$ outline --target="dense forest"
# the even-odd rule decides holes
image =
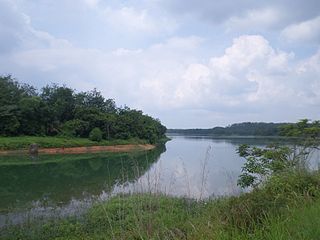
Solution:
[[[243,123],[238,123],[225,127],[216,127],[208,129],[168,129],[167,132],[170,133],[186,134],[201,135],[206,135],[227,136],[233,136],[231,135],[238,136],[277,136],[281,135],[281,128],[288,123],[275,123],[253,122],[245,122]]]
[[[123,139],[136,138],[148,140],[150,143],[154,143],[165,135],[166,129],[159,120],[144,114],[139,110],[131,109],[127,107],[117,107],[114,99],[105,99],[100,92],[95,89],[85,92],[77,92],[71,88],[54,84],[46,86],[39,91],[33,86],[26,84],[22,84],[15,80],[11,75],[6,76],[0,76],[0,136],[19,136],[23,135],[42,136],[61,136],[91,138],[98,141],[102,139]]]

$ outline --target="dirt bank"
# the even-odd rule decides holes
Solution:
[[[150,150],[154,148],[155,148],[155,146],[150,144],[126,144],[128,145],[124,145],[102,146],[93,146],[83,147],[53,148],[40,148],[38,151],[39,154],[76,154],[87,153],[108,152],[124,152],[141,151]],[[7,151],[0,151],[0,155],[6,155],[18,153],[28,153],[28,150],[9,150]]]

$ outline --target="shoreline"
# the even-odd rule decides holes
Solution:
[[[39,148],[38,153],[39,154],[47,154],[51,155],[56,154],[77,154],[88,153],[109,152],[118,153],[125,152],[142,151],[146,151],[154,149],[157,146],[150,144],[123,144],[121,145],[114,145],[102,146],[96,145],[98,146],[91,146],[71,147],[67,147],[45,148]],[[23,154],[29,154],[29,150],[25,149],[21,149],[23,150],[0,150],[0,155],[4,155]]]
[[[18,239],[34,240],[39,239],[139,239],[166,239],[170,238],[179,239],[257,239],[318,239],[319,233],[319,222],[320,206],[319,183],[320,178],[319,171],[312,172],[302,171],[293,172],[289,171],[278,175],[273,175],[262,188],[257,188],[250,192],[239,195],[198,201],[191,198],[171,196],[148,192],[135,194],[120,194],[99,203],[87,209],[80,219],[76,216],[65,218],[46,220],[33,218],[30,222],[22,224],[5,226],[0,234],[3,239],[11,240]]]

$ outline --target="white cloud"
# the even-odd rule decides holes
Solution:
[[[182,37],[177,33],[172,37],[163,36],[150,44],[129,49],[123,46],[116,49],[104,50],[97,48],[85,48],[45,31],[41,31],[33,26],[30,17],[20,12],[7,1],[0,3],[0,13],[4,14],[1,20],[0,37],[1,42],[0,51],[0,63],[3,73],[11,73],[23,81],[42,86],[49,82],[65,83],[79,90],[88,90],[96,87],[102,91],[105,96],[115,98],[117,103],[139,108],[152,113],[161,118],[160,113],[166,111],[169,120],[178,122],[181,117],[187,123],[187,114],[203,113],[197,120],[203,124],[205,115],[211,121],[218,118],[223,121],[237,113],[247,120],[246,116],[261,114],[262,121],[277,109],[277,117],[285,119],[287,115],[305,117],[303,113],[318,117],[319,111],[313,110],[320,106],[320,51],[305,59],[297,59],[293,53],[278,49],[264,37],[260,35],[242,35],[235,38],[230,46],[226,47],[222,54],[214,54],[210,57],[204,57],[203,51],[209,52],[217,46],[209,41],[211,40],[196,36]],[[86,1],[88,6],[101,15],[107,25],[124,31],[156,34],[160,31],[167,31],[171,26],[164,21],[165,17],[159,19],[149,8],[113,5],[107,7],[98,1]],[[251,11],[242,19],[238,19],[232,24],[239,24],[245,28],[256,18],[257,26],[262,24],[270,26],[276,22],[268,18],[277,14],[272,10],[267,10],[259,15],[259,12]],[[317,18],[311,21],[313,28],[317,29]],[[193,116],[190,121],[196,121],[197,117]],[[169,113],[178,118],[170,117]],[[4,37],[10,36],[9,40]],[[2,54],[1,50],[7,51]]]
[[[139,34],[143,33],[154,34],[165,32],[163,33],[170,33],[174,31],[178,26],[177,22],[173,19],[164,14],[160,14],[156,11],[151,8],[143,7],[137,8],[139,7],[128,5],[117,5],[115,6],[99,4],[100,1],[96,0],[85,0],[89,6],[89,7],[94,8],[101,19],[103,21],[111,28],[116,31],[133,34],[134,33]]]
[[[301,23],[293,24],[288,26],[283,30],[281,34],[285,38],[289,41],[300,41],[298,42],[310,41],[319,43],[320,41],[320,16],[318,16],[314,18],[307,21],[299,22]]]
[[[116,9],[106,8],[104,11],[104,15],[106,20],[110,25],[118,27],[125,27],[131,31],[145,31],[149,32],[156,31],[156,26],[153,21],[149,16],[148,11],[145,9],[139,11],[131,7],[121,7],[123,8]]]
[[[202,40],[195,37],[170,39],[163,43],[154,45],[146,49],[129,50],[125,49],[119,49],[112,52],[107,52],[91,49],[80,49],[67,45],[63,48],[33,49],[15,54],[11,61],[19,69],[30,72],[43,72],[43,76],[55,81],[62,79],[68,84],[80,90],[96,87],[102,90],[106,96],[115,98],[121,104],[130,103],[130,106],[137,107],[150,111],[156,111],[186,109],[204,109],[217,112],[233,110],[249,113],[256,110],[256,106],[264,107],[263,111],[269,108],[283,108],[297,105],[301,106],[320,105],[319,73],[320,65],[320,52],[309,58],[295,64],[294,55],[272,48],[266,39],[258,35],[244,35],[235,39],[230,47],[226,49],[222,56],[212,57],[206,64],[194,56]]]
[[[34,29],[31,24],[31,20],[29,16],[19,11],[14,1],[6,0],[0,3],[1,10],[0,13],[3,16],[0,21],[0,40],[4,51],[18,50],[40,48],[63,48],[68,46],[72,46],[70,42],[64,39],[59,39],[54,37],[47,32]],[[2,47],[0,45],[0,53]]]
[[[190,107],[215,108],[223,106],[239,106],[247,103],[256,102],[272,103],[282,99],[286,93],[281,92],[286,88],[286,82],[279,82],[279,78],[288,73],[290,68],[289,62],[293,57],[292,55],[281,51],[274,50],[269,44],[267,40],[260,36],[247,36],[246,35],[235,39],[231,47],[227,48],[223,56],[211,58],[207,64],[191,64],[185,67],[184,73],[176,77],[178,80],[173,90],[167,92],[167,99],[169,106]],[[160,86],[156,85],[153,89],[149,89],[145,92],[154,92],[158,90]]]
[[[274,27],[275,26],[281,21],[283,17],[283,13],[279,12],[279,10],[278,9],[267,7],[269,8],[257,9],[251,9],[246,12],[243,16],[238,16],[236,15],[229,18],[225,23],[228,31],[232,30],[237,31],[250,30],[248,29],[255,30],[263,30]]]
[[[92,8],[96,8],[98,5],[100,1],[101,0],[83,0],[83,1],[88,7]]]

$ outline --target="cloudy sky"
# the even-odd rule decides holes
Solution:
[[[158,118],[169,128],[210,127],[245,121],[296,121],[302,118],[320,119],[320,0],[271,0],[267,1],[245,0],[240,1],[184,0],[52,0],[0,0],[0,74],[11,74],[20,81],[32,84],[39,88],[51,83],[65,84],[80,91],[98,88],[106,98],[113,98],[119,104],[141,109],[146,113]]]

